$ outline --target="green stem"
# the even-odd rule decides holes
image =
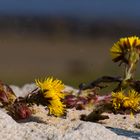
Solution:
[[[139,59],[139,54],[137,52],[133,51],[132,51],[129,56],[128,63],[127,65],[126,63],[124,78],[121,84],[121,88],[128,88],[126,87],[130,86],[130,82],[133,78],[136,67],[136,65]]]
[[[126,67],[124,79],[126,81],[130,79],[132,79],[134,71],[134,68],[135,64],[133,63],[131,63],[129,67]]]

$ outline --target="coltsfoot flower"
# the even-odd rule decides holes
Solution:
[[[112,60],[115,62],[122,61],[120,62],[128,63],[129,59],[128,61],[129,58],[128,58],[131,52],[136,52],[136,54],[134,55],[138,54],[139,56],[140,52],[140,38],[135,36],[131,36],[133,37],[128,37],[122,38],[116,43],[115,43],[111,49],[110,49],[112,57]],[[133,56],[133,57],[137,57],[138,56]]]
[[[134,90],[132,89],[133,90],[129,90],[127,95],[126,93],[125,95],[124,91],[120,91],[115,93],[113,91],[112,96],[112,104],[115,110],[119,110],[123,109],[121,110],[127,109],[132,111],[136,111],[135,112],[140,110],[140,94]]]
[[[112,94],[112,104],[115,110],[117,110],[121,108],[123,104],[123,99],[124,101],[125,96],[123,92],[124,91],[120,91],[115,93],[114,91]]]
[[[39,93],[42,93],[44,98],[47,100],[47,106],[49,110],[49,114],[52,115],[59,116],[57,117],[62,116],[65,114],[65,106],[62,101],[63,98],[64,100],[65,95],[62,91],[64,88],[64,83],[63,85],[62,81],[56,79],[55,81],[52,77],[50,77],[42,81],[38,80],[36,80],[36,85],[40,88],[41,92]]]

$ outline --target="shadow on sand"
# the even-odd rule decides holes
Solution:
[[[140,132],[136,132],[122,129],[120,128],[106,127],[108,129],[112,131],[118,135],[120,135],[131,138],[138,140],[140,140]]]

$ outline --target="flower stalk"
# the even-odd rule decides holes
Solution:
[[[122,64],[124,64],[124,73],[123,77],[116,77],[108,76],[104,76],[88,84],[87,85],[83,84],[80,85],[80,89],[83,90],[91,89],[97,87],[101,87],[100,89],[107,87],[102,84],[104,84],[109,83],[107,84],[117,82],[118,84],[116,88],[112,90],[110,103],[112,104],[112,108],[109,109],[116,112],[118,111],[121,112],[119,111],[125,112],[125,110],[130,110],[130,115],[131,113],[140,111],[140,81],[134,79],[134,76],[136,69],[137,64],[139,60],[140,54],[140,40],[138,37],[134,36],[132,37],[128,37],[122,38],[117,42],[116,42],[110,50],[113,62],[120,62],[120,63],[119,67]],[[96,116],[95,109],[86,119],[90,118],[90,119],[95,117]],[[107,110],[105,109],[106,107],[109,108],[106,105],[106,103],[104,103],[104,107],[105,107],[103,110]]]

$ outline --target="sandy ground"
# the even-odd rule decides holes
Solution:
[[[129,115],[116,114],[110,113],[103,113],[103,115],[105,115],[109,116],[109,119],[101,120],[95,123],[103,124],[102,125],[110,129],[118,129],[122,131],[137,133],[140,135],[140,114],[137,114],[133,117]],[[31,118],[25,121],[19,121],[22,122],[35,121],[41,123],[56,125],[60,123],[62,119],[65,120],[77,121],[80,120],[82,114],[88,115],[91,111],[87,110],[83,110],[69,109],[67,111],[67,116],[64,118],[59,118],[47,115],[48,112],[43,108],[45,107],[39,106],[34,106],[33,109],[34,113]],[[65,128],[67,128],[69,124],[65,124]]]
[[[67,109],[67,113],[66,117],[61,118],[48,115],[48,111],[42,106],[41,105],[39,106],[34,105],[31,109],[32,109],[33,113],[31,117],[26,120],[18,121],[22,126],[22,127],[27,126],[27,127],[36,129],[40,130],[40,126],[42,129],[42,124],[44,128],[45,127],[54,128],[58,130],[64,135],[71,129],[75,129],[75,125],[82,122],[84,121],[80,121],[81,115],[87,115],[91,113],[92,111],[92,109],[86,108],[86,110],[76,110],[75,108],[71,109]],[[98,124],[100,124],[109,130],[110,130],[119,136],[125,136],[127,140],[127,138],[139,139],[140,137],[140,115],[139,113],[135,115],[132,117],[131,115],[127,115],[108,113],[103,113],[103,115],[106,115],[110,118],[103,120],[101,120],[95,123],[93,122],[89,123],[95,125]],[[17,96],[21,96],[21,95],[25,96],[29,91],[35,88],[35,85],[33,84],[27,84],[20,88],[16,86],[11,86]],[[66,92],[70,92],[77,93],[77,90],[72,87],[66,86],[64,90]],[[90,131],[90,127],[87,129],[88,128],[83,128],[86,129],[88,131],[89,128]],[[82,135],[79,130],[77,131]],[[37,127],[39,124],[39,128]],[[87,124],[89,124],[88,123],[84,123]],[[73,130],[74,132],[76,131],[74,130]]]

